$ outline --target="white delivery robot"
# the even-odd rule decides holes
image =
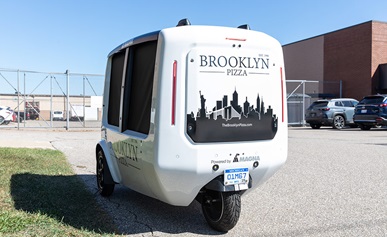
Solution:
[[[99,191],[102,196],[111,196],[116,183],[123,184],[131,189],[169,204],[179,206],[187,206],[195,199],[201,203],[204,217],[212,228],[225,233],[235,226],[239,218],[241,207],[241,196],[253,190],[274,174],[287,160],[287,115],[284,65],[282,48],[279,42],[266,34],[250,30],[247,24],[236,28],[209,26],[192,26],[186,18],[178,22],[177,27],[169,28],[135,37],[114,49],[108,56],[103,103],[102,138],[96,147],[97,171],[97,179]]]

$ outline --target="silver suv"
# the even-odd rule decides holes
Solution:
[[[354,110],[359,101],[349,98],[339,98],[341,99],[322,100],[318,100],[312,103],[307,110],[305,115],[306,123],[309,123],[313,129],[318,129],[322,126],[331,126],[337,129],[341,129],[348,125],[352,126],[356,126],[353,121]]]

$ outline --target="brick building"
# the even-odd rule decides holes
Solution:
[[[283,46],[287,80],[309,80],[322,82],[318,94],[314,97],[325,97],[321,94],[329,95],[332,97],[348,97],[360,100],[363,96],[378,93],[387,93],[387,22],[369,21],[363,23],[321,35],[289,44]],[[340,82],[341,94],[329,92],[328,84],[323,82]]]

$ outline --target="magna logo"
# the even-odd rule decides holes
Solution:
[[[245,156],[243,152],[241,157],[239,153],[236,153],[233,159],[233,162],[245,162],[256,161],[260,161],[260,157],[256,155],[250,156]],[[232,155],[231,153],[230,156]]]

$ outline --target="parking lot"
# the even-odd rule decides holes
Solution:
[[[330,128],[312,129],[308,127],[289,128],[289,153],[287,163],[270,179],[255,191],[242,197],[242,211],[240,219],[236,227],[224,236],[387,236],[387,129],[383,128],[362,131],[357,128],[338,130]],[[194,201],[189,207],[174,207],[134,192],[119,185],[109,199],[101,198],[96,192],[94,147],[100,136],[99,129],[74,129],[69,131],[50,129],[6,129],[0,129],[0,146],[21,146],[59,149],[65,153],[74,169],[100,203],[112,216],[120,232],[125,235],[138,236],[169,236],[173,234],[181,236],[207,236],[221,234],[210,229],[201,213],[200,205]]]

